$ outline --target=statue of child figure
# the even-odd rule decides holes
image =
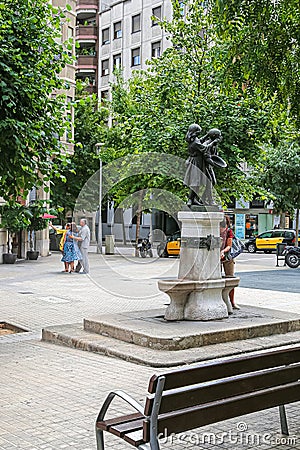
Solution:
[[[221,131],[216,128],[210,129],[205,136],[199,137],[202,130],[198,124],[192,124],[189,128],[186,137],[188,144],[188,148],[189,156],[186,162],[187,167],[184,182],[190,189],[189,198],[187,204],[189,206],[196,205],[200,206],[207,205],[215,205],[212,193],[212,188],[216,183],[216,178],[213,167],[219,167],[223,168],[227,166],[224,160],[217,155],[217,148],[218,144],[222,139]],[[199,195],[199,190],[200,186],[206,186],[200,200]]]

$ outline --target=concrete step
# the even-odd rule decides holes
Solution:
[[[124,342],[110,337],[99,335],[95,333],[85,331],[81,323],[47,327],[42,330],[42,340],[48,342],[62,345],[86,351],[103,354],[108,356],[120,358],[124,360],[143,365],[155,367],[169,367],[192,363],[227,356],[237,355],[243,353],[293,344],[299,344],[300,340],[300,331],[291,332],[284,334],[275,334],[271,336],[259,337],[231,342],[227,342],[182,350],[159,350],[136,345],[132,343]]]
[[[231,342],[276,334],[282,334],[295,331],[300,331],[300,316],[292,313],[243,305],[242,309],[234,311],[227,319],[206,321],[164,321],[164,309],[155,309],[139,311],[125,312],[116,314],[102,315],[98,317],[84,319],[84,328],[87,332],[91,332],[140,346],[158,350],[169,350],[176,351],[216,344]]]

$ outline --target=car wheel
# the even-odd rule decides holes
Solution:
[[[248,245],[248,252],[250,253],[254,253],[256,252],[256,248],[255,244],[251,243]]]

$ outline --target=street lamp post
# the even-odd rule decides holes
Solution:
[[[96,143],[95,145],[97,153],[99,157],[99,201],[98,222],[98,233],[97,239],[98,237],[97,253],[102,254],[102,168],[101,149],[104,145],[104,143]]]

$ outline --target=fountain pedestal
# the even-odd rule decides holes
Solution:
[[[223,219],[223,213],[216,211],[207,211],[203,212],[189,211],[183,211],[178,213],[178,218],[182,223],[180,260],[178,280],[160,280],[158,284],[159,289],[169,295],[171,302],[167,309],[165,316],[166,320],[195,320],[204,321],[222,319],[228,317],[228,309],[222,298],[222,292],[225,287],[225,281],[221,276],[220,253],[221,240],[220,239],[220,223]]]

